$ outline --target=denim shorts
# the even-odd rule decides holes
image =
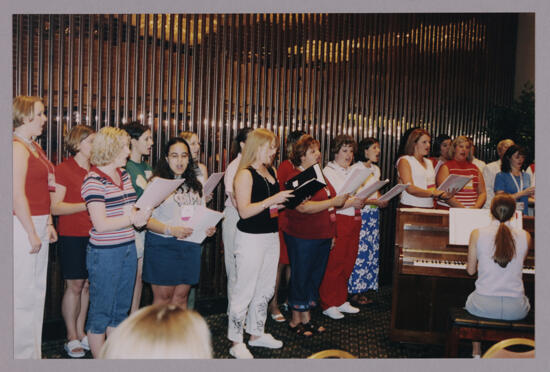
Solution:
[[[108,248],[98,248],[88,245],[87,250],[86,263],[89,276],[89,284],[90,302],[86,326],[86,330],[95,334],[104,334],[107,327],[116,327],[126,318],[131,305],[137,267],[137,259],[135,243],[133,242]]]

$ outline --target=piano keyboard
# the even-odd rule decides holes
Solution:
[[[413,259],[413,266],[432,267],[438,268],[461,269],[466,270],[466,263],[461,261],[445,260],[421,259]],[[522,271],[525,274],[535,274],[535,267],[524,267]]]

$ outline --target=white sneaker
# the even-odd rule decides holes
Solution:
[[[263,347],[273,349],[278,349],[282,347],[283,346],[283,342],[274,338],[271,334],[267,333],[265,333],[258,338],[254,340],[250,339],[247,343],[251,346],[258,347]]]
[[[341,312],[344,313],[357,313],[361,310],[358,308],[353,306],[348,302],[346,300],[346,302],[336,308]]]
[[[230,348],[229,351],[230,355],[237,359],[252,359],[254,358],[244,343],[238,343]]]
[[[334,306],[331,307],[323,311],[322,313],[327,316],[335,320],[344,318],[344,315],[340,312],[338,308]]]

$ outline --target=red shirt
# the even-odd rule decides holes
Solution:
[[[289,175],[295,168],[291,161],[287,159],[282,162],[277,170],[277,177],[280,183],[281,190],[283,186],[280,181],[282,179],[286,180],[290,179]],[[288,221],[286,214],[286,209],[279,210],[278,220],[279,226],[279,230],[284,231],[284,227],[287,225]]]
[[[473,163],[466,161],[449,160],[444,164],[448,169],[450,174],[454,174],[468,176],[473,176],[473,179],[461,190],[455,194],[455,198],[459,201],[466,207],[473,207],[478,197],[479,171],[477,167]],[[447,209],[449,207],[438,201],[437,208]]]
[[[69,203],[84,203],[81,193],[81,189],[84,179],[88,172],[87,170],[79,166],[74,157],[70,157],[56,167],[56,183],[65,187],[66,191],[63,201]],[[85,237],[89,236],[89,232],[92,227],[92,225],[88,211],[84,211],[68,215],[60,215],[58,221],[57,230],[60,236],[72,236]]]
[[[46,156],[44,152],[38,144],[34,142],[34,148],[38,155],[32,152],[26,144],[16,138],[13,139],[24,145],[29,153],[27,164],[27,172],[25,178],[25,195],[29,205],[31,216],[50,215],[50,195],[48,185],[48,174],[54,170],[53,166]]]
[[[311,214],[301,213],[294,209],[285,209],[286,217],[286,226],[280,227],[284,232],[294,237],[305,239],[324,239],[333,238],[336,234],[336,222],[331,222],[328,209],[320,212]],[[329,199],[326,189],[330,191],[330,197],[336,196],[336,192],[326,178],[327,186],[316,193],[310,200],[315,201],[321,201]],[[293,168],[285,175],[278,174],[279,181],[281,190],[285,190],[284,183],[301,172],[298,168]]]

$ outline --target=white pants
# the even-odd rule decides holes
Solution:
[[[254,234],[245,233],[237,230],[235,238],[236,280],[232,292],[229,305],[228,330],[228,338],[235,342],[243,342],[243,325],[246,317],[246,330],[248,334],[259,336],[263,334],[267,315],[267,304],[273,296],[280,250],[278,233]]]
[[[14,263],[14,359],[41,359],[41,340],[46,290],[49,243],[47,231],[48,215],[31,217],[38,235],[42,241],[41,250],[36,254],[30,254],[31,246],[28,239],[28,235],[17,217],[13,215],[14,232],[13,241]]]
[[[229,305],[232,293],[231,292],[235,285],[236,277],[235,243],[235,235],[237,231],[236,225],[240,218],[237,209],[231,206],[226,206],[224,213],[224,218],[222,224],[222,236],[224,247],[224,258],[227,277],[227,289],[228,305],[227,314],[229,314]]]

